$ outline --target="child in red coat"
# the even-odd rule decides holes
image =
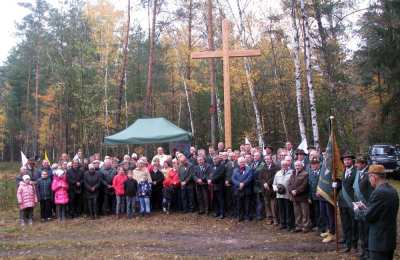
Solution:
[[[31,180],[29,175],[23,175],[23,178],[22,176],[23,181],[19,183],[19,186],[17,192],[17,197],[20,210],[22,210],[22,214],[21,225],[23,226],[25,225],[25,221],[26,219],[31,226],[33,222],[33,210],[38,201],[36,190],[34,184],[31,183]]]
[[[115,191],[116,197],[116,214],[118,218],[121,214],[119,213],[124,213],[125,205],[125,195],[124,184],[125,182],[128,178],[123,168],[119,166],[117,175],[113,178],[112,185]]]

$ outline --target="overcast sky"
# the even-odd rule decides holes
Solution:
[[[20,22],[23,17],[28,13],[27,10],[17,4],[22,1],[20,0],[0,0],[0,35],[1,39],[0,44],[0,66],[5,61],[11,48],[17,44],[17,39],[15,36],[16,31],[15,26],[16,22]],[[263,0],[265,4],[263,10],[280,9],[280,1],[274,0]],[[126,0],[113,0],[112,2],[120,8],[125,8]],[[350,38],[353,39],[350,44],[350,49],[355,49],[359,43],[355,37]],[[369,0],[359,0],[360,3],[359,8],[363,8],[367,6]],[[58,6],[58,3],[63,0],[46,0],[53,6]],[[351,22],[355,22],[359,16],[358,14],[350,16]],[[21,0],[24,2],[34,2],[34,0]],[[142,21],[146,22],[146,19],[141,19]],[[94,2],[96,0],[89,0]],[[139,14],[145,16],[145,12],[144,14]],[[259,7],[258,10],[262,10]],[[134,2],[139,2],[137,1],[131,1]],[[136,12],[136,17],[138,15]]]

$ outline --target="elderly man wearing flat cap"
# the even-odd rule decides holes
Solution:
[[[354,200],[354,191],[353,186],[357,171],[354,165],[355,156],[348,152],[346,152],[341,158],[344,164],[345,168],[344,172],[342,173],[341,180],[339,188],[339,197],[338,202],[340,210],[341,224],[342,222],[343,237],[346,248],[342,252],[346,253],[350,252],[352,247],[357,252],[358,234],[358,230],[356,221],[354,217],[353,206],[352,204]]]
[[[353,186],[354,192],[354,201],[360,201],[366,205],[373,190],[368,177],[368,169],[367,158],[364,156],[358,156],[355,164],[357,171],[355,179]],[[356,219],[358,223],[358,227],[360,243],[362,252],[361,251],[360,259],[368,259],[369,252],[368,251],[368,233],[369,225],[365,221],[361,219],[356,216]]]
[[[393,259],[394,253],[396,246],[396,236],[397,232],[396,227],[396,223],[399,205],[399,199],[397,191],[386,181],[385,168],[381,165],[371,165],[368,170],[368,175],[371,185],[374,189],[366,205],[361,201],[353,203],[354,210],[356,215],[368,223],[369,227],[369,259],[376,260],[380,260]]]

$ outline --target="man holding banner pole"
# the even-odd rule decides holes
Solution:
[[[337,211],[337,179],[338,173],[343,171],[343,165],[340,159],[340,155],[334,132],[333,116],[330,117],[330,135],[328,143],[326,147],[326,151],[324,158],[320,175],[317,188],[317,193],[321,198],[321,213],[326,216],[328,224],[328,231],[320,235],[325,238],[323,242],[329,242],[334,239],[333,235],[335,234],[336,238],[336,251],[338,251]]]

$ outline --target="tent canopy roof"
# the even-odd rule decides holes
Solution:
[[[104,138],[104,144],[144,144],[161,143],[165,143],[183,141],[190,141],[192,137],[191,133],[180,128],[175,125],[163,117],[155,118],[138,119],[131,125],[127,128],[113,135]]]

